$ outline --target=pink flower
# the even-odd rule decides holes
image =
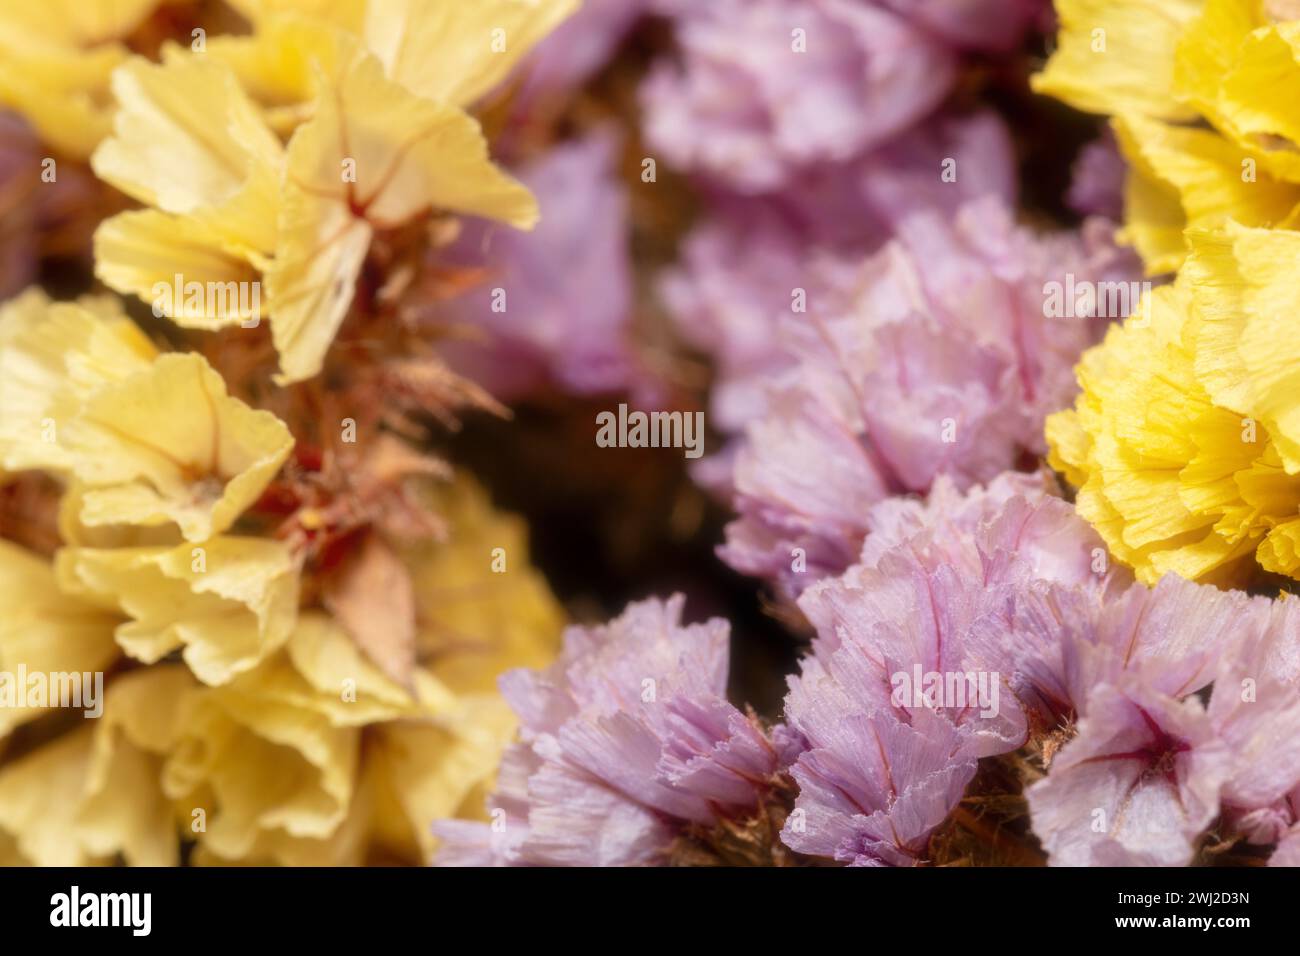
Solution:
[[[798,170],[819,163],[843,161],[891,138],[934,109],[946,93],[954,76],[955,54],[944,44],[900,15],[876,5],[845,0],[715,0],[691,6],[678,20],[679,63],[663,61],[652,70],[643,87],[644,129],[651,148],[677,168],[700,171],[744,192],[770,191],[788,182]]]
[[[499,399],[511,401],[550,387],[581,395],[651,387],[637,366],[630,341],[632,302],[626,196],[614,170],[619,143],[609,131],[555,147],[520,171],[520,177],[537,195],[545,214],[534,232],[524,233],[483,224],[470,226],[452,255],[459,262],[488,269],[488,280],[449,304],[450,313],[481,334],[481,339],[447,341],[442,350],[456,371],[478,382]]]
[[[1054,865],[1177,866],[1191,862],[1198,836],[1218,814],[1218,793],[1229,773],[1232,756],[1223,741],[1216,736],[1202,705],[1194,697],[1180,701],[1152,690],[1135,680],[1124,680],[1120,685],[1100,684],[1091,691],[1076,735],[1056,757],[1046,778],[1027,790],[1034,826]]]
[[[446,842],[442,863],[485,861],[551,865],[634,865],[666,862],[672,841],[692,824],[708,828],[729,815],[753,811],[794,755],[799,741],[782,727],[770,733],[726,701],[729,629],[721,619],[687,627],[679,623],[684,600],[680,595],[666,601],[650,600],[630,605],[620,617],[602,627],[568,629],[561,657],[546,671],[513,670],[500,678],[502,692],[521,722],[520,742],[511,747],[503,764],[500,791],[489,801],[503,825],[438,824],[437,832]]]
[[[737,570],[766,578],[791,594],[817,576],[792,570],[802,562],[819,573],[842,570],[857,552],[867,531],[863,518],[869,505],[891,495],[926,492],[940,475],[949,475],[960,489],[1017,468],[1045,452],[1042,435],[1044,416],[1068,404],[1075,391],[1073,365],[1105,323],[1089,316],[1049,317],[1046,284],[1072,276],[1091,282],[1125,275],[1127,267],[1108,238],[1091,233],[1038,236],[1015,226],[999,202],[989,199],[966,205],[951,222],[937,212],[915,212],[900,224],[898,237],[858,267],[825,284],[829,291],[809,302],[807,315],[786,315],[783,342],[794,363],[770,385],[768,415],[750,426],[735,459],[735,506],[741,517],[729,527],[722,557]]]

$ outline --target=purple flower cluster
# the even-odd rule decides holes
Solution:
[[[694,829],[709,830],[725,820],[743,820],[758,810],[797,751],[792,736],[781,727],[770,731],[726,701],[729,629],[723,620],[682,626],[683,597],[632,603],[621,616],[603,627],[568,629],[560,658],[544,672],[518,670],[502,675],[500,689],[520,720],[520,740],[503,757],[497,792],[489,801],[493,823],[442,822],[436,830],[445,842],[439,861],[447,865],[638,865],[668,862],[675,840]]]
[[[722,557],[739,570],[765,578],[791,596],[819,578],[845,570],[862,545],[869,506],[892,495],[926,492],[940,475],[947,475],[961,488],[989,480],[1044,452],[1042,429],[1045,415],[1067,404],[1074,392],[1073,366],[1082,350],[1094,342],[1103,324],[1094,318],[1046,316],[1044,284],[1065,274],[1126,280],[1129,261],[1112,246],[1107,230],[1039,236],[1015,225],[1000,202],[987,198],[964,206],[951,217],[929,210],[913,213],[899,224],[896,238],[860,265],[824,264],[818,293],[805,314],[786,314],[780,330],[789,365],[778,375],[768,375],[764,410],[750,422],[734,459],[734,503],[741,517],[729,527]]]
[[[1168,576],[1155,589],[1136,584],[1124,570],[1105,570],[1106,553],[1095,534],[1067,503],[1044,492],[1032,476],[1006,475],[961,497],[944,478],[927,503],[890,500],[874,509],[862,563],[805,591],[799,603],[819,634],[786,701],[786,720],[814,748],[794,764],[809,830],[785,837],[794,848],[858,864],[898,863],[919,858],[930,830],[954,810],[978,758],[1042,747],[1047,775],[1027,789],[1033,829],[1055,865],[1187,864],[1200,837],[1221,812],[1238,816],[1272,812],[1259,842],[1275,842],[1295,822],[1286,799],[1300,782],[1300,764],[1291,753],[1262,753],[1287,739],[1300,706],[1300,671],[1295,666],[1296,624],[1288,606]],[[886,741],[912,740],[889,766],[892,801],[848,808],[834,795],[880,784],[880,770],[860,761],[862,741],[843,731],[852,722]],[[888,830],[900,839],[882,841],[879,817],[896,806],[907,824]],[[1260,648],[1248,664],[1239,651],[1244,643]],[[1234,674],[1217,670],[1220,660],[1236,660]],[[1243,685],[1253,690],[1248,704],[1234,697]],[[1208,709],[1197,694],[1214,682]],[[936,676],[917,696],[918,675]],[[1291,648],[1292,660],[1278,659],[1281,648]],[[908,736],[895,722],[921,732]]]
[[[480,222],[469,227],[445,258],[484,269],[488,279],[450,303],[452,313],[478,335],[445,343],[442,350],[453,366],[507,403],[550,388],[579,395],[652,387],[637,367],[627,335],[632,309],[632,268],[628,251],[628,199],[614,172],[619,150],[617,131],[605,129],[557,146],[516,171],[548,211],[533,233],[523,233]]]
[[[648,143],[676,167],[700,173],[745,193],[770,192],[800,180],[811,167],[846,162],[888,142],[932,112],[948,94],[956,78],[960,47],[1007,49],[1023,34],[1035,4],[1027,2],[861,2],[857,0],[715,0],[709,3],[676,5],[679,59],[658,64],[642,89]]]
[[[1033,832],[1056,865],[1187,865],[1216,820],[1220,835],[1272,847],[1273,863],[1294,863],[1300,846],[1300,622],[1293,604],[1198,585],[1171,575],[1147,589],[1122,569],[1108,569],[1100,539],[1038,475],[1007,474],[963,494],[941,477],[928,500],[891,498],[869,509],[870,536],[856,565],[805,590],[798,603],[818,634],[789,687],[783,724],[769,731],[725,701],[727,628],[720,620],[683,628],[680,598],[635,604],[607,627],[569,631],[561,660],[546,672],[511,672],[501,686],[522,724],[521,740],[508,754],[492,801],[499,824],[443,823],[443,863],[596,864],[668,863],[682,838],[744,819],[772,820],[763,808],[790,797],[779,839],[789,851],[855,865],[911,865],[927,861],[931,836],[958,807],[982,760],[1019,751],[1038,754],[1043,772],[1026,790]]]

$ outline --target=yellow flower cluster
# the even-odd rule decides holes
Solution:
[[[1215,228],[1231,220],[1246,226],[1292,228],[1300,218],[1300,126],[1292,94],[1300,78],[1300,8],[1291,0],[1055,0],[1061,27],[1056,51],[1033,83],[1035,89],[1087,111],[1109,115],[1129,166],[1125,195],[1127,237],[1153,275],[1176,271],[1186,256],[1185,228]]]
[[[1300,9],[1294,4],[1248,0],[1057,0],[1063,28],[1059,48],[1034,85],[1085,109],[1110,113],[1130,169],[1126,190],[1126,232],[1152,273],[1179,270],[1174,284],[1156,288],[1130,318],[1084,356],[1077,370],[1082,391],[1075,408],[1049,418],[1050,463],[1078,488],[1077,509],[1097,528],[1114,555],[1152,585],[1166,572],[1237,587],[1258,583],[1260,571],[1300,579],[1300,341],[1292,330],[1300,307],[1300,232],[1292,231],[1300,204],[1300,131],[1290,93],[1300,81]]]
[[[514,723],[490,684],[505,666],[543,664],[555,648],[562,616],[539,576],[525,567],[495,575],[489,561],[495,547],[518,560],[527,553],[522,523],[494,514],[484,494],[466,481],[430,493],[451,526],[451,544],[414,547],[401,558],[417,586],[420,657],[408,689],[368,660],[339,623],[321,611],[299,611],[299,564],[285,542],[228,533],[245,509],[262,494],[293,445],[281,422],[227,395],[221,379],[198,354],[159,354],[109,299],[53,304],[33,290],[0,311],[0,462],[9,470],[40,468],[65,483],[59,523],[66,543],[52,563],[0,540],[0,669],[7,673],[110,673],[102,719],[68,731],[0,769],[0,863],[76,864],[121,858],[138,865],[176,863],[182,833],[195,842],[198,861],[322,864],[426,859],[432,850],[428,824],[437,817],[474,809]],[[25,722],[52,715],[47,706],[0,708],[0,740]]]
[[[106,675],[100,720],[22,696],[0,709],[0,864],[178,863],[342,864],[430,859],[432,819],[479,809],[514,721],[495,691],[495,675],[509,666],[543,666],[555,652],[563,615],[540,575],[529,567],[523,522],[495,512],[483,491],[463,477],[447,485],[416,481],[420,505],[445,523],[447,535],[379,544],[371,568],[335,603],[308,588],[302,544],[249,519],[295,453],[295,435],[277,415],[245,404],[203,354],[164,351],[107,295],[58,304],[34,289],[0,308],[0,482],[37,470],[58,481],[61,547],[51,560],[0,539],[0,673]],[[154,14],[160,0],[62,0],[0,6],[0,104],[22,111],[56,151],[91,160],[95,173],[145,206],[107,220],[96,233],[96,274],[107,286],[157,304],[159,283],[266,283],[266,305],[283,385],[314,377],[352,301],[354,285],[375,235],[437,215],[474,214],[529,228],[538,216],[534,197],[491,162],[483,133],[465,107],[503,79],[526,52],[576,6],[576,0],[340,0],[240,0],[233,4],[254,26],[250,36],[196,36],[193,46],[164,43],[157,63],[133,53],[132,33]],[[348,625],[366,610],[366,590],[396,576],[408,580],[412,646],[384,660]],[[257,318],[238,300],[176,297],[162,313],[186,328],[215,329]],[[421,473],[402,452],[393,474]],[[356,543],[380,538],[363,523]]]

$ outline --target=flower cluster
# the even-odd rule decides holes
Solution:
[[[1288,224],[1299,195],[1289,154],[1290,135],[1275,91],[1296,68],[1289,48],[1296,24],[1285,5],[1211,1],[1179,5],[1101,4],[1087,15],[1102,25],[1103,43],[1094,51],[1083,34],[1081,13],[1064,4],[1062,46],[1038,80],[1038,87],[1086,108],[1109,112],[1129,166],[1125,230],[1153,272],[1179,269],[1175,284],[1152,291],[1145,307],[1082,360],[1078,374],[1082,392],[1073,410],[1054,417],[1048,427],[1053,463],[1078,489],[1079,511],[1099,530],[1112,552],[1150,583],[1167,571],[1228,585],[1252,588],[1265,574],[1300,578],[1296,433],[1298,405],[1291,338],[1285,333],[1294,297],[1288,275],[1297,240]],[[1080,81],[1085,62],[1101,59],[1125,64],[1094,84]],[[1195,117],[1208,121],[1204,125],[1177,125]],[[1152,35],[1161,40],[1156,56],[1149,46]]]
[[[501,677],[502,692],[519,718],[521,738],[503,757],[498,790],[489,800],[493,823],[444,822],[437,829],[446,839],[440,858],[445,864],[492,863],[512,865],[637,865],[713,857],[719,862],[765,862],[781,852],[775,838],[780,828],[782,776],[796,750],[793,736],[782,727],[768,729],[726,701],[729,627],[720,619],[686,627],[680,622],[684,601],[680,594],[666,601],[650,600],[629,606],[621,616],[603,627],[568,629],[559,659],[544,672],[512,671]]]
[[[0,3],[0,864],[590,866],[1300,865],[1300,475],[1300,347],[1286,329],[1299,309],[1300,133],[1287,97],[1300,68],[1300,3],[1274,0],[889,0],[93,0],[58,7]]]
[[[1034,82],[1035,89],[1086,111],[1108,115],[1129,165],[1125,193],[1125,234],[1153,274],[1177,271],[1187,254],[1186,228],[1215,228],[1230,220],[1247,226],[1284,227],[1293,222],[1300,199],[1300,166],[1293,156],[1296,133],[1284,89],[1298,74],[1294,5],[1281,0],[1137,0],[1057,0],[1060,28],[1057,49]]]
[[[57,153],[39,168],[31,145],[3,173],[49,203],[35,176],[75,189],[86,159],[96,176],[141,205],[105,218],[94,233],[94,273],[109,288],[149,303],[153,317],[110,294],[57,302],[35,287],[0,306],[0,480],[26,507],[0,544],[0,657],[10,698],[0,710],[0,742],[12,745],[0,772],[0,861],[44,864],[217,862],[317,864],[428,860],[433,850],[432,820],[475,808],[515,725],[493,682],[504,667],[545,664],[557,645],[562,612],[529,561],[523,524],[496,512],[482,488],[427,451],[430,418],[454,424],[457,408],[500,406],[438,358],[434,336],[403,311],[437,250],[451,243],[461,214],[489,217],[526,229],[539,217],[533,194],[491,162],[482,128],[466,108],[498,85],[574,5],[503,0],[471,8],[455,2],[376,5],[366,16],[318,5],[238,3],[252,31],[211,37],[197,26],[189,44],[158,3],[84,4],[64,22],[10,4],[0,16],[0,101],[19,112]],[[66,701],[13,684],[19,674],[75,676],[94,724],[67,720]],[[5,283],[31,277],[33,263],[5,258]],[[28,230],[40,231],[43,210],[29,204]],[[334,342],[346,324],[352,344]]]

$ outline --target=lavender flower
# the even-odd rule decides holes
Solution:
[[[1126,681],[1120,687],[1102,683],[1089,695],[1086,712],[1073,739],[1054,761],[1046,779],[1027,790],[1034,826],[1055,865],[1184,865],[1191,861],[1197,837],[1218,813],[1218,792],[1228,774],[1232,758],[1226,746],[1214,734],[1202,705],[1194,697],[1182,701],[1154,692],[1137,681]]]
[[[520,742],[511,747],[503,764],[498,793],[489,802],[498,824],[440,823],[444,863],[491,861],[509,864],[582,865],[630,865],[668,862],[678,843],[709,842],[709,832],[723,826],[732,841],[744,834],[745,822],[757,817],[753,841],[771,829],[766,807],[797,747],[798,737],[781,728],[770,732],[725,701],[728,660],[728,627],[721,619],[684,627],[680,622],[684,598],[678,595],[666,601],[651,600],[630,605],[620,617],[600,628],[569,628],[561,657],[546,671],[511,670],[501,678],[501,690],[521,722]]]
[[[790,181],[798,170],[819,163],[843,161],[889,139],[934,109],[947,92],[955,73],[955,53],[930,33],[880,5],[843,0],[718,0],[690,6],[678,21],[680,63],[660,62],[643,86],[644,130],[651,147],[678,168],[697,170],[745,192],[771,191]]]
[[[447,342],[442,349],[458,372],[477,381],[506,402],[551,386],[576,395],[650,387],[637,369],[629,338],[632,304],[626,195],[614,172],[618,139],[606,130],[554,148],[519,172],[520,178],[536,193],[547,212],[535,232],[525,233],[479,224],[469,228],[450,257],[488,270],[488,280],[450,304],[454,315],[482,335],[476,340]]]
[[[1112,132],[1108,128],[1099,138],[1085,145],[1075,162],[1066,201],[1073,210],[1084,216],[1099,216],[1117,222],[1123,219],[1123,192],[1127,166]]]
[[[1128,262],[1105,237],[1092,232],[1039,236],[1015,226],[998,201],[988,199],[965,206],[951,223],[935,212],[917,212],[901,223],[897,240],[828,286],[851,291],[809,303],[809,314],[786,316],[784,342],[796,363],[772,385],[767,416],[751,426],[735,461],[735,504],[741,518],[730,526],[721,556],[737,570],[765,578],[790,595],[818,576],[843,570],[862,546],[867,506],[888,496],[926,491],[940,474],[950,475],[960,489],[989,479],[1045,452],[1042,430],[1045,415],[1067,404],[1074,391],[1073,364],[1105,324],[1091,317],[1047,317],[1045,283],[1070,275],[1093,281],[1127,276]]]
[[[833,287],[870,251],[879,247],[908,213],[924,207],[952,215],[963,202],[993,195],[1009,206],[1015,197],[1010,138],[998,117],[985,113],[939,120],[849,164],[811,169],[783,191],[770,196],[740,198],[724,193],[710,193],[710,217],[683,242],[680,262],[661,279],[660,294],[685,340],[714,359],[717,367],[712,403],[712,426],[736,435],[765,411],[767,387],[775,373],[793,366],[795,359],[779,340],[784,317],[791,315],[799,289],[816,301],[839,291]],[[947,156],[969,173],[955,183],[941,184],[935,174]]]
[[[1220,813],[1220,792],[1241,827],[1252,827],[1260,843],[1289,837],[1298,822],[1288,801],[1300,784],[1300,746],[1291,742],[1300,725],[1296,628],[1277,604],[1168,576],[1152,589],[1136,583],[1127,570],[1108,568],[1100,539],[1069,505],[1030,475],[1008,474],[962,495],[949,478],[939,479],[928,500],[889,499],[870,508],[861,560],[842,574],[805,589],[798,604],[816,630],[812,653],[791,680],[785,718],[810,748],[795,761],[796,808],[808,829],[798,833],[788,821],[784,836],[793,848],[852,862],[909,863],[925,859],[926,838],[960,800],[974,759],[994,757],[1028,745],[1042,754],[1050,772],[1027,792],[1034,828],[1054,864],[1175,864],[1189,862],[1199,836]],[[890,798],[852,810],[836,795],[881,784],[853,774],[863,764],[858,733],[870,733],[882,742],[910,739],[909,749],[889,756]],[[913,825],[904,841],[863,850],[879,830],[867,827],[860,817],[908,813]],[[1242,683],[1225,677],[1221,661],[1241,662],[1237,641],[1250,640],[1256,651],[1236,666],[1257,676],[1258,696],[1245,706],[1231,696]],[[929,781],[920,817],[899,801],[917,781]],[[1215,681],[1215,697],[1207,711],[1196,695]],[[894,724],[924,731],[910,737]]]

